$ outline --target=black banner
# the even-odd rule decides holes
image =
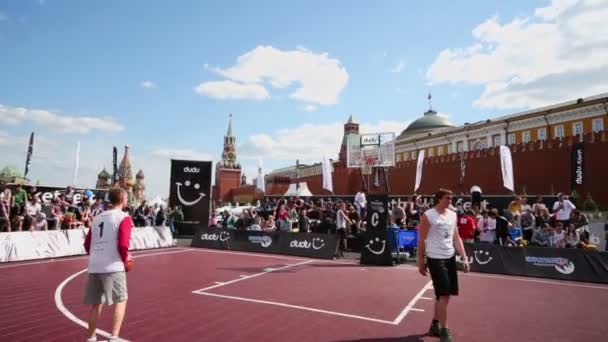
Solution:
[[[27,154],[26,159],[25,169],[24,173],[24,177],[27,177],[31,165],[31,161],[33,153],[34,137],[34,132],[32,132],[30,136]]]
[[[179,224],[178,229],[179,233],[189,235],[195,233],[194,226],[207,228],[209,220],[212,162],[208,161],[171,160],[170,193],[169,202],[170,206],[181,206],[184,216],[184,221]]]
[[[471,270],[475,272],[489,273],[546,278],[565,280],[602,283],[608,283],[608,253],[589,251],[578,249],[548,248],[528,247],[524,248],[516,247],[504,247],[491,244],[464,244],[471,266]]]
[[[118,171],[118,152],[116,147],[114,145],[113,150],[113,168],[112,181],[112,185],[113,185],[118,182],[119,178]]]
[[[571,157],[571,169],[572,185],[573,187],[582,185],[584,181],[584,143],[578,143],[573,145]]]
[[[391,250],[390,249],[387,229],[389,213],[388,211],[389,199],[386,195],[373,195],[368,197],[367,210],[367,230],[363,237],[361,248],[361,256],[360,263],[367,265],[380,265],[393,266]]]
[[[239,231],[230,229],[212,228],[197,226],[197,234],[192,238],[191,247],[197,247],[230,250],[265,253],[282,254],[316,258],[329,259],[333,258],[337,242],[336,235],[305,233],[275,232],[247,231]]]

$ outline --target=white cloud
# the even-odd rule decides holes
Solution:
[[[190,149],[161,148],[153,150],[152,155],[159,157],[163,157],[171,159],[197,160],[213,160],[213,156],[209,153],[201,152]]]
[[[317,110],[317,107],[314,105],[306,105],[303,109],[304,111],[309,112],[313,112]]]
[[[217,86],[224,85],[222,97],[212,96],[206,92],[202,94],[222,99],[233,98],[242,98],[241,93],[243,89],[251,89],[255,84],[258,96],[264,88],[264,98],[268,98],[265,85],[278,89],[282,89],[292,86],[296,88],[290,93],[290,98],[301,101],[323,105],[331,105],[337,103],[340,95],[348,81],[348,74],[346,70],[338,59],[330,58],[326,52],[318,54],[302,48],[286,51],[280,50],[270,46],[260,46],[238,57],[235,65],[227,68],[206,68],[234,82],[229,83],[211,82]],[[233,96],[231,91],[237,92]]]
[[[608,91],[608,26],[604,23],[608,15],[608,2],[604,0],[553,0],[549,6],[536,9],[534,14],[502,24],[496,16],[488,19],[471,31],[476,42],[467,47],[442,50],[426,73],[428,80],[437,83],[459,83],[483,85],[485,90],[473,104],[478,108],[523,108],[536,107]]]
[[[247,142],[239,147],[239,158],[252,159],[256,160],[261,157],[275,161],[292,162],[298,159],[304,163],[319,162],[323,156],[336,159],[338,155],[343,137],[343,123],[336,122],[325,124],[305,124],[294,128],[280,129],[270,134],[264,133],[250,136]],[[360,133],[395,132],[398,136],[408,123],[392,121],[380,121],[375,123],[364,123],[360,125]]]
[[[270,97],[270,95],[264,86],[257,84],[245,84],[236,82],[229,80],[225,80],[223,81],[212,81],[199,84],[194,90],[197,94],[219,99],[246,99],[263,100]]]
[[[142,81],[140,84],[141,87],[147,89],[152,89],[157,87],[157,84],[155,82],[148,80],[144,80],[146,81]]]
[[[85,134],[95,130],[106,132],[119,132],[125,128],[120,123],[109,117],[73,116],[63,115],[59,113],[45,110],[31,109],[20,107],[13,107],[0,104],[0,123],[14,125],[25,122],[29,122],[65,133],[76,133]]]
[[[400,73],[404,71],[406,65],[404,61],[400,60],[394,67],[390,69],[390,72],[395,73]]]

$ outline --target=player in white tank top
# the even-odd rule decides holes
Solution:
[[[457,214],[449,208],[452,200],[452,191],[440,189],[435,196],[436,206],[422,214],[418,240],[418,263],[419,271],[423,276],[427,276],[427,266],[430,271],[436,298],[434,315],[430,330],[429,335],[440,338],[440,342],[452,342],[447,323],[447,312],[450,296],[458,295],[458,282],[455,252],[463,257],[465,273],[469,271],[469,267],[464,246],[457,229]]]
[[[91,245],[88,267],[88,273],[109,273],[125,271],[125,267],[117,248],[118,233],[121,222],[129,215],[118,208],[106,211],[95,217],[92,224]]]

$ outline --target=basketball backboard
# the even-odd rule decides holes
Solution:
[[[395,165],[395,133],[375,133],[371,134],[347,135],[347,167],[352,168],[361,168],[366,166],[377,167],[391,167]]]

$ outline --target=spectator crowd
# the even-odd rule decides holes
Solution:
[[[40,196],[36,196],[37,190],[35,186],[25,187],[19,184],[9,187],[5,185],[0,189],[0,232],[25,231],[34,231],[60,229],[72,229],[82,227],[90,227],[94,217],[104,211],[109,205],[106,198],[96,198],[91,190],[85,190],[76,197],[77,191],[72,187],[68,187],[47,203],[41,200]],[[174,222],[179,222],[183,220],[183,214],[180,208],[166,208],[161,204],[148,205],[146,201],[136,205],[129,205],[125,210],[129,212],[132,217],[136,227],[169,225],[174,231]]]

